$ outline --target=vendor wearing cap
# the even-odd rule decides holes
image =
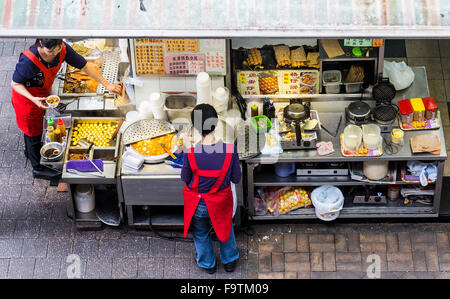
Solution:
[[[119,94],[122,86],[118,83],[111,83],[101,76],[100,71],[94,64],[86,61],[86,59],[77,53],[66,43],[59,39],[37,39],[35,44],[25,51],[21,53],[13,75],[11,84],[12,88],[12,104],[15,110],[17,123],[20,130],[24,133],[25,147],[25,155],[30,161],[33,168],[33,177],[38,178],[50,179],[58,176],[56,173],[40,165],[40,156],[41,140],[43,128],[43,119],[45,114],[45,110],[50,108],[45,101],[50,94],[54,80],[64,61],[70,65],[83,71],[100,83],[109,91],[114,93]]]

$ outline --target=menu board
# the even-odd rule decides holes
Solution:
[[[166,57],[165,64],[166,73],[173,75],[188,75],[197,74],[205,71],[205,67],[204,56],[203,54],[179,54],[175,55],[170,55]]]
[[[237,74],[237,84],[239,92],[243,95],[277,95],[300,94],[315,94],[319,93],[319,72],[316,70],[279,70],[275,71],[239,71]]]
[[[196,75],[201,72],[206,72],[212,75],[226,75],[226,54],[225,39],[156,39],[142,38],[140,39],[135,39],[135,51],[136,75]]]

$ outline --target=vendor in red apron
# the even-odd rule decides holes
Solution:
[[[201,134],[201,142],[190,148],[188,139],[183,142],[188,148],[184,156],[181,178],[187,184],[183,190],[184,198],[184,236],[186,237],[190,227],[193,236],[196,252],[194,258],[197,265],[208,273],[213,274],[216,270],[216,261],[213,244],[210,234],[213,228],[219,241],[221,262],[227,272],[234,272],[239,256],[232,224],[233,212],[233,197],[230,182],[237,184],[241,179],[241,172],[237,150],[233,144],[227,144],[220,141],[216,141],[213,133],[218,121],[217,113],[211,105],[201,104],[195,107],[191,114],[191,119],[196,131]]]
[[[15,110],[17,123],[20,130],[24,133],[25,147],[25,156],[29,159],[33,169],[33,174],[34,178],[52,179],[58,176],[57,173],[40,165],[40,156],[41,140],[43,129],[43,120],[45,112],[49,108],[45,101],[46,97],[50,95],[53,83],[64,61],[70,65],[83,71],[103,85],[110,91],[118,94],[121,90],[121,85],[117,83],[112,84],[102,77],[97,66],[87,61],[67,44],[60,39],[37,39],[35,44],[25,51],[21,53],[13,75],[11,84],[12,88],[12,104]]]

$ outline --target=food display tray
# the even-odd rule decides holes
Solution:
[[[344,149],[343,140],[343,134],[340,135],[341,152],[343,156],[348,157],[373,157],[382,156],[383,154],[383,149],[382,144],[378,149],[372,150],[368,150],[368,152],[366,153],[359,153],[351,151],[346,150]]]
[[[439,116],[436,116],[436,118],[431,120],[425,120],[425,127],[417,128],[410,124],[406,125],[406,126],[402,123],[400,117],[398,121],[401,129],[405,131],[411,131],[424,130],[428,130],[439,129],[440,127],[440,121]]]
[[[109,82],[116,82],[117,80],[119,68],[120,58],[120,51],[117,47],[112,50],[103,51],[103,55],[101,71],[102,76]],[[64,80],[59,80],[58,92],[58,96],[63,97],[94,97],[99,95],[103,95],[107,91],[105,87],[99,83],[97,89],[97,93],[64,93]],[[65,74],[67,67],[67,63],[63,63],[60,74]]]
[[[162,120],[153,119],[153,120],[144,119],[136,122],[127,127],[123,134],[123,141],[124,145],[128,145],[137,142],[147,139],[157,137],[176,132],[175,128],[173,126],[170,122]]]

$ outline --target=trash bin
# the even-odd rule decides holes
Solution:
[[[337,187],[330,185],[323,185],[313,190],[311,194],[311,199],[315,209],[316,216],[320,219],[326,221],[331,221],[336,219],[339,215],[344,203],[344,197],[341,191]]]

